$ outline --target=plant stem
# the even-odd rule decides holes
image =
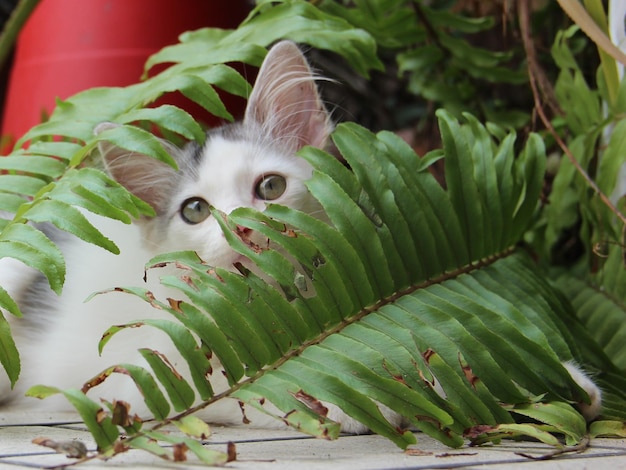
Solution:
[[[532,68],[529,64],[529,81],[533,94],[535,105],[535,109],[541,120],[546,128],[580,175],[585,179],[589,186],[600,199],[622,223],[626,225],[626,218],[600,189],[592,178],[588,174],[580,164],[567,145],[559,135],[544,111],[536,79]],[[531,31],[528,11],[528,0],[520,0],[518,3],[518,13],[520,28],[522,35],[522,40],[526,54],[532,56]]]
[[[9,18],[5,24],[4,28],[0,34],[0,69],[4,66],[7,59],[12,50],[18,35],[22,28],[34,9],[39,4],[40,0],[20,0]]]
[[[540,456],[534,456],[526,453],[516,452],[516,454],[529,459],[537,461],[548,460],[558,457],[562,455],[574,453],[581,453],[587,450],[590,446],[590,438],[587,434],[581,441],[581,442],[573,446],[568,446]]]

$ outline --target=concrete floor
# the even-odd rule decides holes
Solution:
[[[552,450],[546,446],[533,442],[515,443],[510,441],[493,447],[450,449],[421,433],[417,434],[418,443],[405,452],[386,439],[375,435],[344,436],[335,441],[318,440],[289,430],[261,430],[242,427],[212,427],[213,433],[206,445],[225,452],[227,442],[234,442],[237,450],[237,460],[226,465],[229,469],[261,469],[283,470],[331,469],[335,470],[352,469],[488,469],[568,470],[589,469],[626,469],[626,439],[596,439],[584,453],[568,455],[549,461],[536,461],[520,456],[517,452],[540,456]],[[58,441],[81,440],[92,451],[94,447],[92,439],[75,415],[62,413],[43,416],[11,410],[0,415],[0,468],[52,468],[66,465],[73,460],[31,442],[34,438],[45,437]],[[198,468],[203,465],[193,458],[181,464],[169,462],[141,451],[129,451],[106,462],[95,460],[83,463],[76,468],[100,469],[113,468],[156,469],[177,469]]]

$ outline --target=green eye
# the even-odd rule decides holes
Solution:
[[[203,199],[198,197],[194,197],[185,200],[182,204],[180,210],[180,214],[183,220],[187,223],[193,225],[203,222],[206,219],[211,215],[209,203]]]
[[[261,178],[255,188],[255,194],[259,199],[268,200],[274,200],[280,197],[285,192],[287,184],[285,177],[278,175],[268,175]]]

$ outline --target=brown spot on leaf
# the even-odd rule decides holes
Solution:
[[[184,264],[179,261],[176,261],[175,263],[175,267],[180,270],[190,270],[190,268],[188,265]],[[202,264],[204,264],[203,262]],[[197,253],[196,254],[197,256]]]
[[[154,295],[151,291],[147,291],[145,295],[146,295],[146,299],[150,304],[153,308],[160,309],[161,311],[162,307],[158,304]]]
[[[242,415],[242,420],[243,424],[249,424],[252,422],[247,418],[246,414],[245,409],[245,403],[241,401],[238,402]]]
[[[241,262],[236,262],[234,263],[233,264],[234,268],[244,277],[248,277],[250,273],[250,270],[244,266]]]
[[[212,268],[208,270],[207,273],[208,274],[218,280],[219,282],[224,283],[225,281],[223,277],[219,275],[215,269]]]
[[[387,362],[384,359],[382,365],[384,370],[396,381],[406,386],[408,386],[405,380],[403,375],[399,374],[394,374],[389,370]]]
[[[160,358],[169,368],[176,378],[177,379],[182,381],[183,380],[183,376],[178,372],[166,356],[162,353],[156,350],[154,350],[150,349],[151,352],[156,355],[160,357]]]
[[[421,421],[427,422],[435,426],[439,429],[441,430],[441,423],[435,419],[429,416],[425,415],[416,415],[414,416],[416,420]]]
[[[99,425],[100,424],[109,416],[107,412],[104,409],[100,408],[96,414],[96,421]]]
[[[186,444],[184,443],[173,444],[173,453],[174,461],[178,462],[182,462],[187,460],[187,455],[188,448]]]
[[[423,372],[421,369],[417,368],[417,371],[419,376],[425,384],[431,388],[434,388],[435,383],[434,378],[432,381],[427,379],[423,373]]]
[[[213,352],[209,347],[205,347],[207,348],[204,348],[204,354],[207,359],[210,360],[213,358]],[[212,369],[211,372],[212,374]]]
[[[86,394],[90,389],[95,387],[104,382],[108,377],[112,371],[112,369],[107,369],[91,379],[87,382],[82,385],[81,391]]]
[[[251,229],[238,225],[236,225],[234,232],[241,240],[257,254],[263,253],[263,248],[252,240],[250,237],[253,232]]]
[[[126,452],[130,449],[128,445],[127,445],[123,442],[124,438],[125,437],[121,437],[120,440],[116,441],[113,446],[115,455],[120,454]]]
[[[470,439],[474,439],[482,435],[495,430],[497,428],[493,426],[487,425],[477,425],[464,430],[463,436]]]
[[[476,388],[476,383],[480,380],[473,372],[470,365],[463,361],[459,353],[459,362],[461,366],[463,372],[466,378],[470,384],[475,390]]]
[[[297,400],[304,404],[310,409],[317,414],[321,416],[326,417],[328,413],[328,409],[323,405],[321,401],[308,394],[302,390],[295,393],[291,393]]]
[[[133,422],[130,416],[130,404],[127,402],[114,400],[113,405],[112,420],[113,424],[119,425],[123,427],[127,427],[132,426]]]
[[[111,368],[112,372],[130,376],[130,372],[126,368],[119,366],[115,366]]]
[[[431,357],[436,354],[435,351],[430,348],[429,348],[423,352],[422,355],[424,359],[427,364],[429,363]]]
[[[193,280],[190,276],[186,275],[182,275],[180,278],[181,280],[189,286],[197,290],[198,290]]]
[[[182,303],[182,301],[180,300],[169,298],[167,298],[167,300],[171,308],[178,313],[183,313],[183,312],[180,306]]]

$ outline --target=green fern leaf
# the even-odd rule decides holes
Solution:
[[[29,225],[17,223],[5,228],[0,235],[0,258],[7,257],[14,258],[38,270],[45,275],[51,287],[55,292],[60,294],[65,276],[65,262],[59,249],[40,231]]]
[[[101,405],[89,399],[84,393],[79,390],[72,389],[62,390],[54,387],[40,386],[36,386],[28,390],[27,395],[42,399],[55,394],[63,394],[70,403],[75,407],[94,438],[100,452],[104,453],[111,452],[119,436],[119,432],[109,416],[103,414]]]
[[[159,382],[163,384],[168,394],[170,400],[173,406],[176,411],[182,411],[191,407],[194,404],[195,394],[193,390],[180,374],[176,372],[173,368],[162,356],[158,351],[143,348],[139,350],[142,355],[154,373]]]
[[[557,444],[551,433],[564,434],[571,443],[582,438],[584,419],[567,404],[589,400],[584,391],[574,383],[561,361],[588,357],[594,366],[611,370],[609,359],[593,347],[577,348],[577,344],[594,343],[571,315],[571,311],[525,254],[511,249],[524,234],[536,205],[543,169],[543,148],[533,136],[515,160],[510,138],[501,139],[499,146],[473,118],[463,125],[441,112],[445,149],[462,170],[452,169],[446,192],[420,164],[416,155],[400,139],[384,132],[377,136],[353,124],[341,124],[332,137],[354,171],[349,174],[319,150],[302,152],[317,168],[308,186],[324,208],[332,225],[284,207],[270,205],[264,213],[240,208],[228,216],[213,212],[233,248],[250,259],[277,283],[269,285],[251,271],[242,268],[243,276],[209,268],[193,254],[179,253],[161,256],[150,263],[158,267],[172,263],[189,272],[184,281],[170,274],[161,282],[182,292],[189,301],[163,304],[141,289],[127,290],[168,311],[190,329],[219,357],[233,387],[229,395],[262,410],[265,399],[280,410],[278,418],[317,435],[332,436],[337,431],[324,415],[327,402],[403,447],[414,441],[412,434],[401,431],[381,413],[381,404],[406,418],[413,425],[451,446],[460,446],[464,439],[494,439],[508,435],[527,435]],[[500,197],[501,224],[510,225],[507,236],[477,241],[494,206],[488,204],[489,197]],[[278,249],[260,249],[239,236],[238,225],[262,232]],[[414,247],[437,231],[457,235],[437,242],[443,261]],[[533,426],[511,424],[515,413],[538,418],[551,432]],[[625,402],[623,391],[607,390],[607,412]],[[480,206],[467,204],[462,195],[478,198]],[[455,243],[465,240],[466,251],[459,251]],[[338,169],[337,175],[322,172],[320,168]],[[409,252],[415,263],[406,263],[403,254]],[[485,425],[484,431],[475,436],[476,424]],[[407,217],[407,209],[417,211],[416,218]],[[432,226],[422,224],[425,216],[434,222]],[[405,217],[405,225],[397,225],[396,218]],[[452,188],[467,185],[465,192]]]
[[[0,362],[6,371],[12,387],[16,383],[21,370],[18,351],[12,336],[9,323],[2,313],[0,313]],[[16,315],[21,315],[16,305],[5,290],[0,288],[0,307]]]

